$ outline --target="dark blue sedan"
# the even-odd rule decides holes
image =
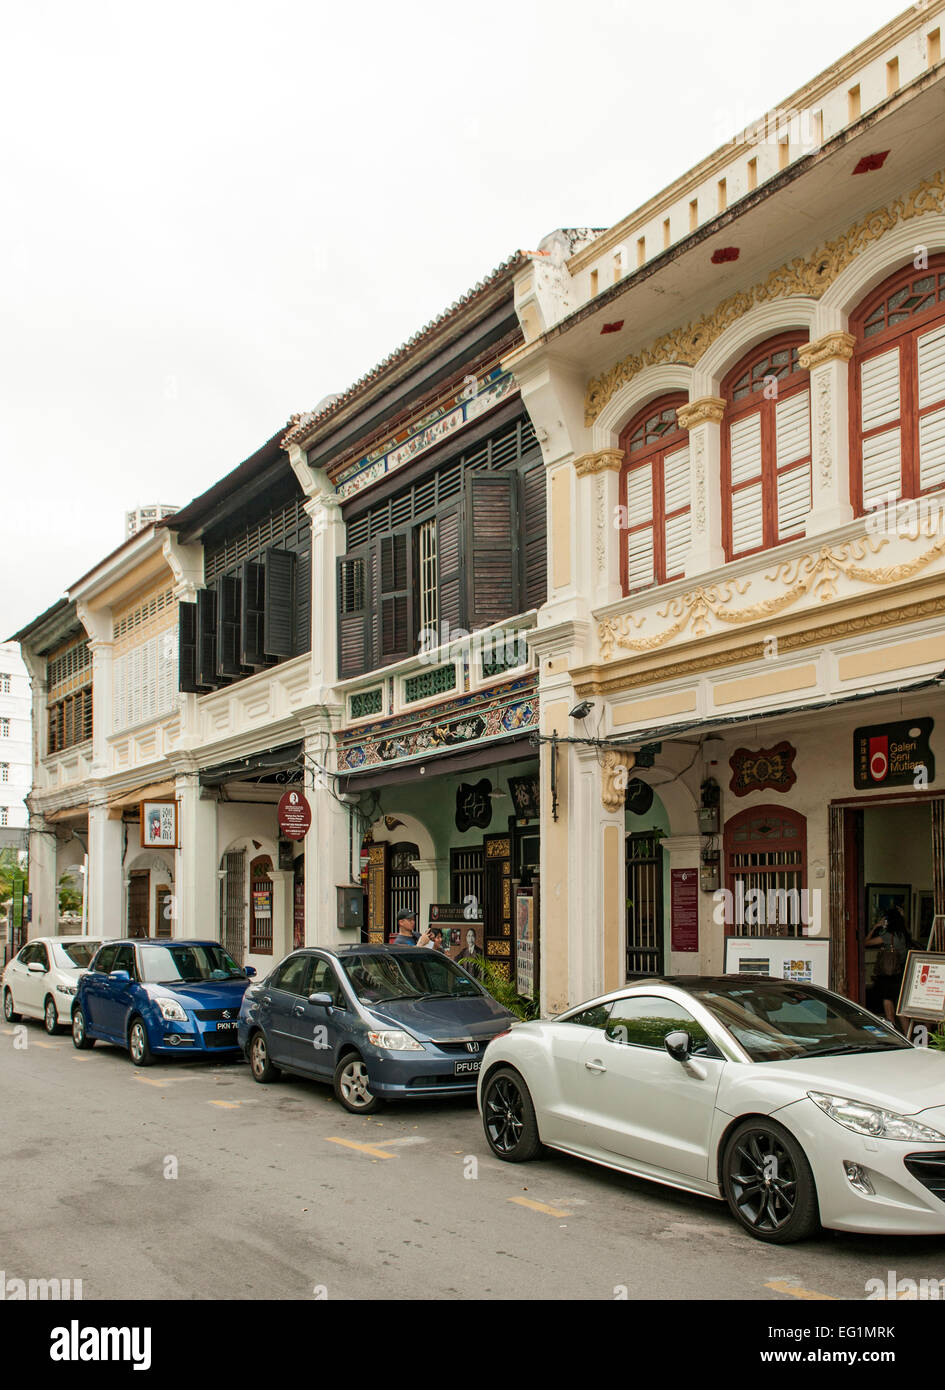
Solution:
[[[237,1021],[242,998],[254,969],[242,969],[216,941],[138,939],[105,943],[93,959],[87,972],[79,978],[72,1014],[72,1035],[75,1048],[87,1049],[100,1039],[128,1049],[135,1066],[148,1066],[156,1056],[196,1053],[231,1056],[239,1053]]]
[[[247,988],[239,1016],[239,1040],[246,1053],[254,1078],[261,1084],[275,1080],[283,1070],[332,1084],[338,1101],[352,1113],[371,1113],[381,1101],[475,1093],[481,1058],[489,1041],[516,1021],[469,973],[433,948],[366,946],[300,949],[289,955],[262,981]]]

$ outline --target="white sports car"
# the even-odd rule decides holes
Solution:
[[[644,1178],[727,1201],[734,1216],[754,1238],[783,1244],[809,1236],[821,1225],[838,1230],[894,1234],[945,1234],[945,1052],[911,1046],[885,1022],[835,993],[810,985],[745,975],[642,980],[546,1021],[522,1023],[491,1041],[483,1055],[477,1096],[486,1138],[496,1157],[514,1163],[537,1157],[544,1145]]]
[[[71,1013],[78,981],[102,943],[101,939],[81,936],[32,938],[8,963],[0,980],[4,1020],[9,1023],[17,1022],[21,1015],[43,1020],[47,1033],[54,1035],[62,1027],[71,1028]]]

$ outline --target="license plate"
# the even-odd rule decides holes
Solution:
[[[232,1020],[230,1021],[218,1021],[216,1031],[229,1031],[236,1030],[238,1025],[236,1020]]]
[[[454,1074],[476,1074],[480,1069],[481,1063],[480,1059],[471,1060],[454,1061]]]

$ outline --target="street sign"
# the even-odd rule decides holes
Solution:
[[[283,836],[290,840],[302,840],[311,826],[312,816],[311,808],[304,794],[297,790],[290,790],[283,794],[278,804],[277,817],[280,830]]]

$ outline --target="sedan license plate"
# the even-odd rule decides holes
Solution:
[[[454,1075],[467,1074],[475,1074],[479,1072],[481,1064],[481,1059],[473,1059],[458,1061],[454,1061]]]
[[[222,1020],[217,1022],[216,1031],[236,1030],[237,1026],[237,1021],[233,1020],[227,1021]]]

